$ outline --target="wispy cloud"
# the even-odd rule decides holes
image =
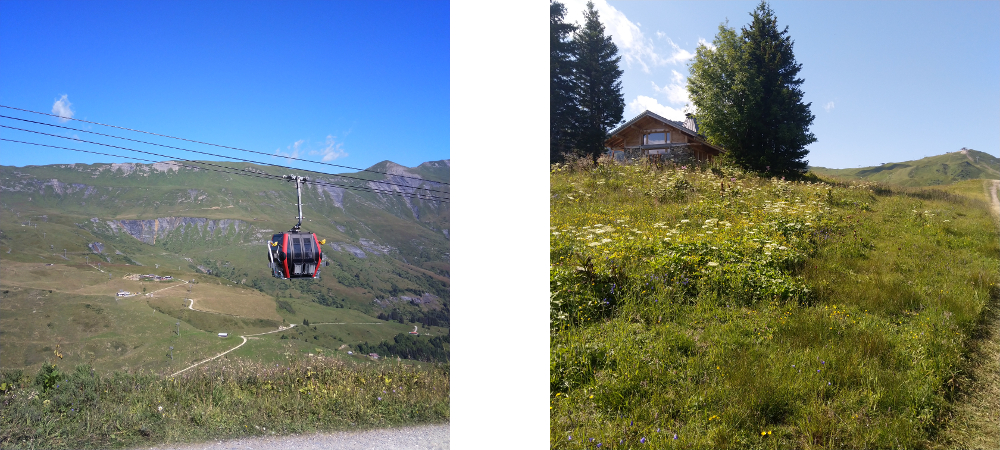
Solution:
[[[666,61],[675,64],[683,63],[695,56],[695,54],[681,48],[670,39],[668,37],[667,40],[672,49],[672,53],[670,57]]]
[[[633,101],[629,103],[629,108],[632,116],[638,115],[644,111],[648,110],[659,115],[671,120],[681,121],[685,119],[685,115],[683,110],[660,104],[655,98],[639,95]]]
[[[828,112],[835,108],[835,103],[832,101],[831,101],[824,105],[824,109]]]
[[[336,142],[336,137],[332,135],[328,135],[323,149],[316,151],[310,151],[309,155],[322,155],[321,161],[325,162],[329,162],[339,158],[349,156],[343,149],[343,142]]]
[[[689,94],[686,87],[686,78],[680,73],[673,69],[670,83],[662,87],[657,86],[655,82],[651,82],[653,86],[654,91],[665,95],[670,103],[683,105],[690,102]]]
[[[305,140],[301,139],[287,146],[285,150],[277,149],[272,157],[293,158],[300,158],[307,155],[312,156],[320,155],[323,162],[329,162],[349,155],[344,151],[342,142],[337,142],[337,138],[332,135],[328,135],[321,149],[316,149]]]
[[[710,50],[714,51],[717,48],[712,43],[703,38],[699,38],[698,43],[699,41],[699,45],[703,45],[707,47]]]
[[[622,12],[611,6],[604,0],[593,0],[607,34],[611,36],[612,40],[619,49],[620,54],[627,65],[638,64],[645,73],[650,73],[650,66],[658,66],[668,64],[677,64],[685,62],[695,55],[691,52],[682,49],[667,38],[672,51],[670,57],[663,57],[656,50],[651,38],[645,37],[640,28],[641,24],[630,21]],[[585,22],[583,14],[586,9],[586,0],[565,0],[567,10],[566,21],[582,26]],[[666,38],[666,33],[658,31],[654,35],[660,39]]]
[[[275,150],[274,157],[297,158],[300,156],[302,151],[302,147],[306,140],[299,140],[286,147],[287,151],[283,152],[279,149]]]
[[[64,94],[54,102],[52,109],[52,113],[61,117],[57,120],[64,123],[69,121],[73,117],[75,113],[72,109],[72,105],[68,99],[68,95]]]

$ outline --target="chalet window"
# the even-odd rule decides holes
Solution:
[[[669,133],[661,132],[656,133],[649,133],[643,135],[643,141],[642,145],[647,145],[666,144],[669,140]]]

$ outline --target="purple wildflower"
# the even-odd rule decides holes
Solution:
[[[645,437],[643,437],[640,439],[640,443],[643,443],[643,445],[646,441]]]

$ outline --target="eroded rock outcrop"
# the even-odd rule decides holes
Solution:
[[[161,218],[143,220],[137,219],[113,220],[105,221],[114,233],[123,232],[139,240],[151,245],[155,244],[158,238],[162,239],[174,230],[179,229],[182,235],[190,232],[194,232],[207,238],[225,234],[232,228],[232,232],[238,232],[248,228],[248,224],[242,220],[234,219],[213,219],[189,217],[165,217]]]

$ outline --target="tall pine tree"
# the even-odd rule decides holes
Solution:
[[[811,103],[803,103],[802,78],[796,78],[802,66],[794,61],[793,42],[788,35],[788,28],[779,31],[776,17],[765,0],[751,14],[753,21],[739,33],[723,24],[713,43],[714,50],[703,45],[699,47],[690,68],[688,87],[692,102],[696,107],[700,128],[709,141],[726,149],[728,157],[738,164],[756,171],[777,174],[796,174],[806,169],[807,163],[803,158],[809,153],[804,147],[817,140],[808,129],[814,119],[810,111]]]
[[[574,80],[574,59],[573,44],[570,37],[577,27],[564,21],[566,9],[562,3],[554,1],[550,3],[550,163],[562,161],[562,154],[573,150],[573,140],[576,134],[575,121],[578,110],[576,102],[576,90]]]
[[[585,13],[585,25],[575,33],[573,43],[576,54],[575,75],[579,113],[575,122],[577,133],[575,141],[576,149],[586,155],[597,156],[605,150],[603,144],[609,130],[621,121],[624,109],[624,100],[621,90],[621,77],[623,72],[619,68],[620,58],[616,45],[612,42],[611,37],[604,34],[605,29],[592,2],[588,1]]]

